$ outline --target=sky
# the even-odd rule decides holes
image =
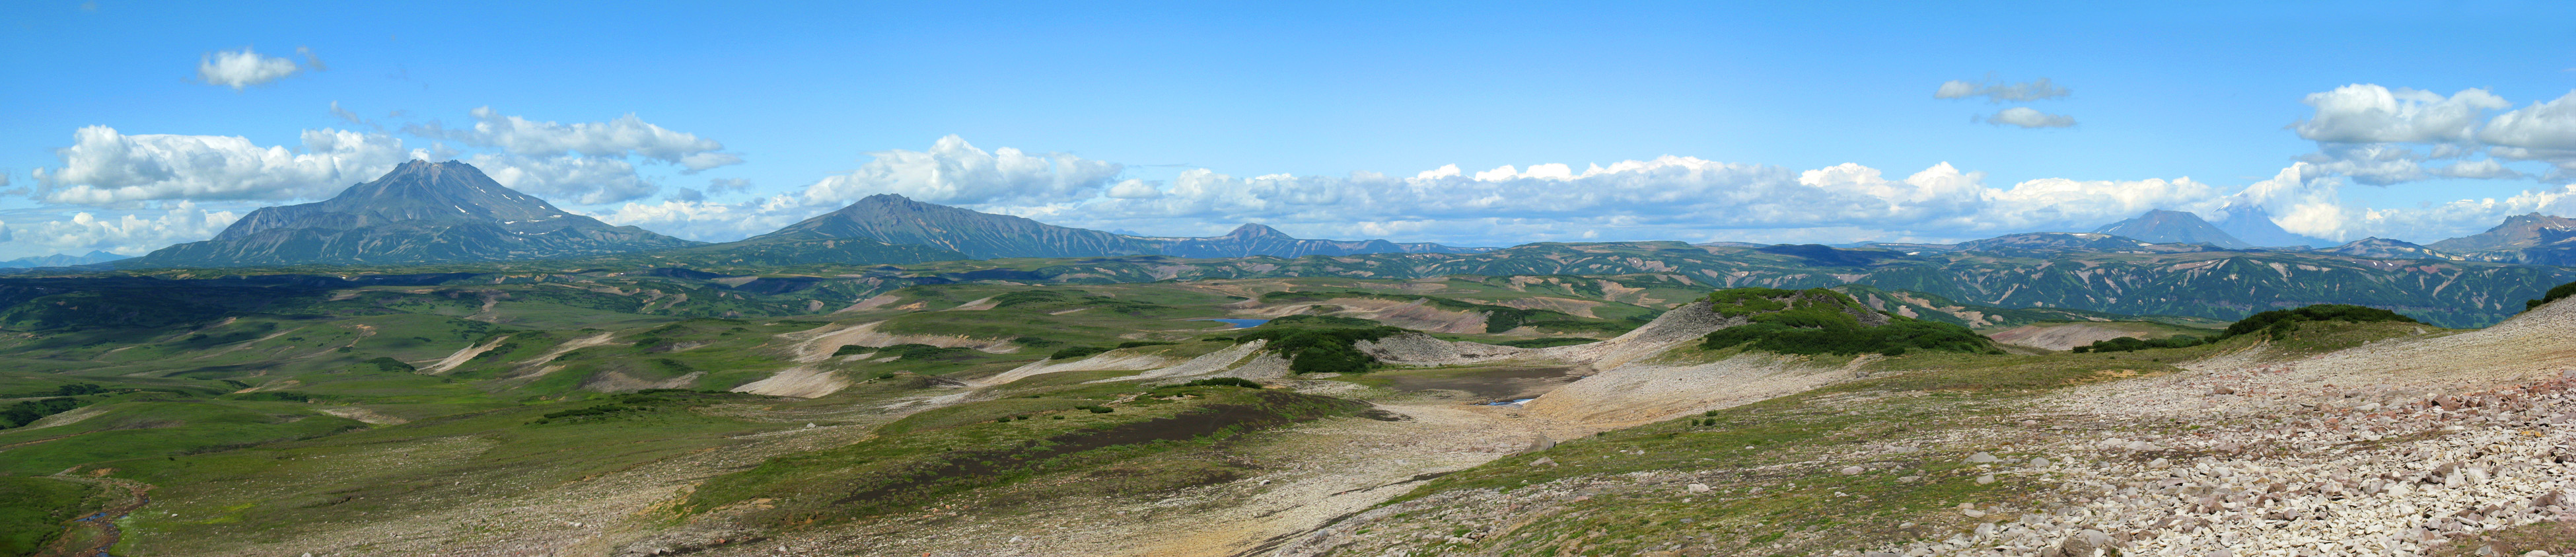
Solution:
[[[2085,231],[2153,209],[2262,216],[2293,232],[2338,241],[2374,236],[2422,243],[2479,232],[2516,213],[2576,214],[2576,3],[2507,1],[2202,3],[1496,3],[758,3],[152,3],[13,1],[0,42],[0,259],[99,250],[129,255],[208,237],[255,208],[321,200],[411,159],[468,161],[503,183],[579,213],[699,241],[740,240],[882,192],[1062,225],[1162,236],[1214,235],[1248,222],[1303,237],[1503,246],[1538,241],[1948,242],[2027,231]]]

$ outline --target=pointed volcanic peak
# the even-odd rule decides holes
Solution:
[[[2223,231],[2193,213],[2158,209],[2149,211],[2141,216],[2104,226],[2092,232],[2121,236],[2154,243],[2197,243],[2232,249],[2250,248],[2254,246]]]
[[[171,246],[117,265],[121,267],[225,267],[316,264],[418,264],[565,258],[683,247],[700,244],[627,226],[613,226],[585,216],[565,212],[540,199],[502,186],[471,165],[455,161],[434,163],[414,159],[376,180],[354,185],[333,198],[319,202],[259,209],[239,220],[211,240]]]
[[[2364,257],[2387,259],[2429,259],[2464,260],[2465,258],[2404,241],[2371,237],[2330,248],[2324,248],[2317,251]]]
[[[2576,219],[2541,214],[2536,212],[2507,218],[2504,222],[2482,233],[2465,237],[2448,239],[2432,243],[2427,247],[2452,253],[2471,254],[2485,252],[2534,248],[2564,240],[2576,229]]]
[[[1245,224],[1222,236],[1199,238],[1148,238],[1161,244],[1160,252],[1166,255],[1190,258],[1212,258],[1266,256],[1290,258],[1312,255],[1338,256],[1383,253],[1480,253],[1489,249],[1455,247],[1432,243],[1397,243],[1379,239],[1354,241],[1299,239],[1265,225]]]
[[[1155,244],[1148,240],[1106,232],[1050,225],[1021,217],[986,213],[918,201],[894,194],[871,195],[848,206],[748,240],[756,241],[866,238],[889,244],[923,245],[958,252],[975,259],[1022,257],[1078,257],[1156,253]]]
[[[2215,223],[2215,227],[2237,239],[2256,247],[2325,247],[2337,245],[2334,241],[2290,232],[2278,225],[2267,211],[2259,207],[2234,205],[2232,204],[2219,209],[2229,216]]]

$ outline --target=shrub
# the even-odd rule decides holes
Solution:
[[[1715,310],[1727,316],[1750,316],[1750,323],[1718,330],[1704,337],[1703,348],[1720,349],[1741,346],[1784,354],[1823,354],[1852,355],[1868,353],[1900,355],[1911,349],[1971,353],[1995,353],[1990,340],[1962,326],[1890,315],[1886,324],[1872,327],[1862,324],[1857,315],[1876,313],[1843,293],[1821,288],[1799,291],[1759,288],[1720,290],[1709,297]]]
[[[2212,341],[2207,337],[2184,335],[2178,335],[2156,340],[2143,340],[2133,337],[2123,337],[2095,342],[2087,346],[2079,346],[2071,349],[2072,353],[2102,352],[2117,352],[2164,348],[2180,348],[2200,345]]]
[[[2348,304],[2318,304],[2294,309],[2260,312],[2231,324],[2215,341],[2260,332],[2276,338],[2282,334],[2296,328],[2298,323],[2316,321],[2420,323],[2414,319],[2388,310]]]
[[[2542,298],[2526,301],[2526,311],[2576,294],[2576,281],[2558,286],[2547,291]]]
[[[374,365],[380,371],[388,373],[413,373],[417,371],[415,367],[407,363],[388,357],[380,357],[368,360],[362,363]]]
[[[1579,337],[1547,337],[1549,338],[1520,339],[1494,343],[1498,345],[1525,348],[1545,348],[1598,342],[1598,339]]]
[[[1173,342],[1153,341],[1131,341],[1118,344],[1115,348],[1120,349],[1132,348],[1149,346],[1172,345],[1178,344]]]
[[[1265,388],[1261,384],[1246,379],[1229,377],[1218,377],[1191,381],[1178,385],[1183,387],[1198,386],[1230,386],[1257,389]]]
[[[1238,341],[1268,340],[1265,350],[1288,357],[1291,361],[1291,370],[1297,373],[1365,373],[1376,361],[1353,346],[1359,340],[1378,340],[1408,331],[1394,327],[1378,326],[1364,328],[1266,328],[1238,336]]]
[[[10,405],[4,410],[0,410],[0,427],[11,428],[20,427],[51,415],[63,412],[79,407],[81,403],[75,398],[48,398],[34,401],[20,401]]]
[[[833,353],[833,357],[837,357],[861,354],[873,353],[879,350],[879,348],[852,344],[854,345],[842,345]]]
[[[1088,346],[1072,346],[1057,351],[1051,354],[1048,358],[1062,360],[1067,359],[1080,358],[1112,350],[1111,348]]]

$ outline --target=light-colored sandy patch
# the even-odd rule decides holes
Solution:
[[[469,345],[427,367],[420,369],[424,373],[434,375],[444,373],[451,370],[496,347],[508,339],[510,335],[503,335],[481,345]]]
[[[1137,349],[1116,349],[1081,359],[1069,361],[1041,360],[987,378],[965,381],[969,386],[980,387],[1003,385],[1033,376],[1070,371],[1129,370],[1148,370],[1173,366],[1186,361],[1153,354],[1143,354]]]
[[[102,405],[90,405],[44,417],[21,427],[18,431],[40,429],[76,423],[104,413],[108,410]]]
[[[619,371],[606,371],[584,379],[580,387],[585,390],[610,393],[627,392],[650,389],[686,388],[695,385],[696,381],[704,375],[703,370],[663,380],[649,380],[631,376]]]
[[[543,367],[565,354],[578,349],[605,345],[611,343],[614,337],[613,333],[604,332],[591,336],[574,339],[559,345],[536,358],[523,362],[520,366],[522,370]]]
[[[1614,338],[1600,342],[1542,349],[1537,351],[1541,355],[1569,361],[1587,363],[1597,368],[1607,369],[1665,353],[1673,348],[1699,339],[1716,330],[1749,322],[1746,317],[1724,317],[1714,312],[1707,301],[1701,300],[1669,311],[1645,325]]]
[[[853,325],[833,324],[802,331],[783,333],[777,336],[794,343],[795,359],[801,363],[818,363],[828,359],[842,346],[853,345],[872,347],[882,347],[900,344],[919,344],[951,348],[969,348],[990,353],[1009,353],[1018,351],[1019,346],[1005,339],[984,339],[954,335],[908,335],[879,332],[877,328],[884,322],[876,321]]]
[[[873,309],[901,301],[902,297],[891,294],[883,294],[866,299],[834,312],[839,313],[862,311]]]
[[[1800,392],[1856,376],[1855,371],[1873,358],[1859,358],[1844,366],[1817,366],[1800,357],[1763,354],[1742,354],[1719,361],[1695,365],[1635,364],[1608,369],[1559,388],[1524,404],[1524,415],[1541,424],[1553,438],[1571,438],[1671,419],[1682,415],[1730,407]]]
[[[1353,348],[1385,362],[1400,365],[1454,365],[1490,361],[1533,353],[1528,349],[1459,341],[1445,341],[1421,333],[1407,333],[1377,340],[1361,340],[1354,343]]]
[[[1150,370],[1134,376],[1097,380],[1088,383],[1096,383],[1198,376],[1214,374],[1236,367],[1266,344],[1266,340],[1255,340],[1194,358],[1176,365]]]
[[[334,406],[330,407],[317,408],[318,411],[335,416],[356,420],[375,425],[391,425],[407,423],[407,419],[384,414],[358,406]]]
[[[1050,315],[1066,315],[1085,311],[1093,308],[1086,307],[1084,308],[1076,308],[1049,312]]]
[[[797,366],[780,371],[767,378],[735,387],[731,391],[765,395],[813,398],[828,395],[848,387],[849,381],[829,370],[811,366]]]
[[[983,311],[993,309],[997,304],[992,297],[987,297],[971,301],[945,311]]]
[[[1422,300],[1400,301],[1370,298],[1334,298],[1321,302],[1277,305],[1273,306],[1246,306],[1236,311],[1250,316],[1275,318],[1312,312],[1318,306],[1335,306],[1328,315],[1375,320],[1388,325],[1430,332],[1457,333],[1484,333],[1487,318],[1486,313],[1445,310],[1429,307]]]

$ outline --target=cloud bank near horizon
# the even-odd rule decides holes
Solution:
[[[53,206],[0,214],[0,236],[13,246],[79,254],[98,248],[130,255],[209,236],[252,207],[325,198],[410,159],[467,160],[506,185],[606,220],[699,240],[722,241],[763,233],[880,192],[1075,227],[1207,236],[1253,221],[1305,237],[1505,245],[1537,241],[1648,240],[1790,242],[1955,241],[2023,231],[2083,231],[2153,209],[2186,210],[2217,220],[2236,210],[2260,209],[2288,231],[2339,241],[2374,236],[2427,240],[2474,233],[2513,213],[2576,211],[2576,93],[2520,107],[2480,88],[2450,94],[2357,84],[2306,96],[2315,113],[2288,128],[2319,146],[2266,179],[2245,184],[2210,184],[2186,177],[2109,180],[2040,179],[1989,185],[1984,173],[1940,163],[1908,174],[1852,163],[1807,169],[1669,155],[1578,167],[1555,162],[1469,171],[1450,165],[1406,175],[1357,172],[1339,176],[1235,175],[1202,168],[1146,180],[1123,163],[1007,147],[982,149],[953,134],[921,150],[883,149],[858,169],[761,196],[739,178],[714,178],[701,188],[666,188],[638,166],[662,165],[682,175],[746,162],[716,140],[650,123],[632,114],[605,122],[557,123],[475,108],[470,128],[410,123],[390,132],[333,104],[331,114],[373,130],[305,129],[297,146],[260,145],[244,137],[124,133],[106,126],[83,127],[57,153],[61,164],[31,171],[32,183],[6,190]],[[2432,178],[2530,179],[2541,185],[2509,198],[2464,200],[2416,208],[2369,208],[2345,203],[2341,189],[2357,184],[2384,188]],[[2063,97],[2066,90],[2044,80],[2022,84],[1945,83],[1940,97],[2015,102]],[[1996,125],[2072,126],[2072,118],[2028,110]]]

